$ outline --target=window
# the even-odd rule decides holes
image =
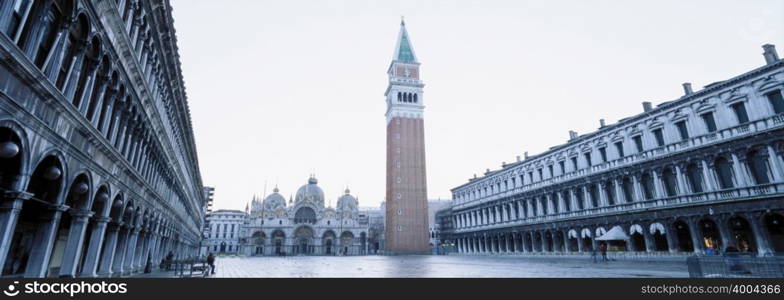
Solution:
[[[575,192],[578,208],[580,210],[584,209],[584,193],[582,189],[583,188],[577,188]]]
[[[551,203],[553,208],[552,213],[558,213],[559,208],[558,193],[552,193],[551,198]]]
[[[578,163],[576,155],[575,157],[571,157],[571,161],[573,166],[573,170],[575,170],[575,172],[578,168]]]
[[[529,178],[529,183],[533,183],[534,177],[533,172],[528,172]]]
[[[554,172],[553,165],[548,165],[549,176],[552,178],[553,176],[554,178]]]
[[[627,177],[623,179],[622,184],[622,188],[626,202],[633,202],[634,200],[634,192],[633,181],[628,177]]]
[[[565,174],[566,172],[565,165],[565,161],[559,161],[559,165],[561,174]]]
[[[529,203],[533,206],[531,208],[532,214],[533,216],[537,216],[537,203],[536,199],[532,199]]]
[[[712,113],[706,113],[701,115],[702,118],[705,124],[706,128],[709,133],[711,132],[715,132],[717,129],[714,118]]]
[[[632,138],[636,146],[638,153],[644,151],[641,135],[637,135]]]
[[[6,32],[8,36],[12,39],[14,39],[17,32],[20,28],[23,20],[28,11],[31,6],[32,2],[31,0],[16,0],[13,5],[11,19]]]
[[[543,172],[542,168],[541,168],[537,169],[537,170],[539,177],[540,182],[542,179],[543,181]]]
[[[745,106],[743,102],[741,102],[731,105],[731,107],[735,113],[736,116],[739,124],[743,124],[749,122],[749,118],[746,111]]]
[[[671,168],[667,168],[662,172],[664,186],[665,188],[665,192],[667,196],[672,197],[677,195],[677,181],[676,176],[674,172]]]
[[[641,180],[643,188],[643,190],[644,198],[648,200],[653,199],[655,196],[655,190],[653,178],[649,173],[646,173],[642,175]]]
[[[689,134],[688,129],[686,123],[686,121],[681,121],[676,123],[675,122],[676,127],[678,130],[681,140],[686,140],[689,138]]]
[[[693,193],[699,193],[703,192],[702,180],[702,176],[700,168],[695,164],[691,164],[687,166],[687,178],[691,187]]]
[[[585,154],[584,152],[584,158],[585,156],[586,163],[588,167],[592,166],[591,155],[591,153],[590,152],[586,152]]]
[[[728,160],[723,157],[718,157],[714,162],[715,167],[720,186],[723,189],[734,188],[733,179],[732,166]]]
[[[754,152],[749,153],[748,165],[752,176],[756,184],[766,184],[770,182],[770,179],[768,175],[768,165],[766,156],[757,151],[752,151]]]
[[[617,142],[613,145],[615,145],[617,153],[619,158],[623,158],[625,156],[624,153],[623,146],[623,142]]]
[[[606,183],[605,188],[605,193],[608,205],[615,205],[615,195],[614,186],[612,182],[611,181]]]
[[[606,147],[603,147],[599,148],[600,158],[601,156],[601,162],[606,162],[607,160]]]
[[[592,207],[598,207],[599,193],[599,192],[595,185],[594,186],[593,184],[588,186],[588,190],[591,200]]]
[[[571,206],[570,208],[571,202],[571,196],[569,191],[565,191],[564,193],[563,191],[564,209],[567,212],[571,210]]]
[[[657,129],[653,130],[653,134],[656,140],[657,144],[657,146],[661,147],[665,144],[663,135],[661,127]]]
[[[541,200],[541,204],[543,215],[547,215],[548,213],[547,199],[546,197],[542,197]]]
[[[784,97],[783,99],[782,94],[781,90],[776,90],[776,91],[765,94],[771,104],[775,114],[779,114],[784,113]]]

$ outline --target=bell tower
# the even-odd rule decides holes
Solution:
[[[386,115],[387,130],[386,207],[385,252],[393,254],[422,254],[430,252],[429,240],[424,137],[423,116],[424,108],[423,89],[424,85],[420,79],[419,64],[403,20],[402,19],[392,62],[387,72],[389,81],[385,94],[387,106]]]

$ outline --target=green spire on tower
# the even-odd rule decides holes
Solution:
[[[417,62],[407,31],[405,27],[405,21],[401,16],[401,27],[395,52],[394,58],[396,61],[410,63]]]

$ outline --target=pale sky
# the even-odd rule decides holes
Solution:
[[[474,173],[481,175],[486,168],[495,169],[527,151],[532,155],[567,141],[569,129],[583,134],[596,130],[602,117],[610,124],[642,111],[641,101],[651,101],[655,104],[681,97],[683,82],[692,82],[695,91],[710,83],[727,79],[764,65],[761,44],[777,44],[780,56],[784,56],[784,0],[728,1],[363,1],[171,0],[180,53],[204,185],[215,186],[215,209],[244,209],[254,194],[262,196],[277,184],[287,199],[314,173],[332,206],[348,185],[362,206],[378,206],[385,196],[385,110],[384,93],[401,15],[405,16],[408,31],[420,63],[424,90],[428,198],[451,198],[450,189],[466,182]]]

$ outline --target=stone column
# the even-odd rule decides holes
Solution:
[[[640,174],[636,174],[632,176],[633,186],[633,195],[634,199],[631,199],[627,202],[636,202],[641,201],[645,198],[643,193],[642,186],[641,181],[640,183],[641,176]]]
[[[130,237],[130,233],[131,229],[128,225],[123,225],[120,229],[118,239],[117,247],[115,251],[113,260],[112,269],[112,273],[122,275],[125,270],[124,266],[125,264],[125,257],[127,256],[128,248],[128,241]]]
[[[695,253],[700,254],[704,252],[704,243],[702,239],[703,236],[699,227],[697,219],[693,218],[689,218],[686,222],[689,228],[690,233],[692,240]]]
[[[569,241],[568,230],[562,230],[561,233],[562,231],[563,241],[562,239],[563,245],[563,251],[567,253],[572,252],[570,248],[569,247]]]
[[[773,175],[772,182],[780,182],[784,181],[784,166],[782,166],[782,162],[778,155],[770,144],[766,146],[769,164],[771,168],[771,172]]]
[[[25,272],[24,277],[30,278],[46,276],[53,246],[54,246],[55,238],[60,221],[62,212],[69,208],[63,205],[57,206],[50,206],[48,211],[39,216],[41,226],[37,228],[34,236],[33,245],[29,256],[28,263]]]
[[[91,41],[87,41],[81,41],[77,54],[73,59],[74,61],[70,67],[62,89],[62,93],[69,101],[73,101],[77,86],[82,75],[83,76],[89,76],[84,85],[89,87],[93,78],[96,64],[89,64],[86,70],[88,74],[81,74],[82,67],[85,62],[90,63],[95,61],[85,55],[85,53],[88,49],[92,47]]]
[[[687,182],[685,177],[683,173],[683,170],[685,170],[685,164],[681,163],[675,165],[676,179],[678,186],[676,189],[676,195],[684,195],[689,194],[689,190]]]
[[[667,195],[664,191],[662,176],[662,170],[653,170],[652,173],[654,183],[655,191],[655,195],[654,199],[663,198],[667,197]]]
[[[86,255],[84,265],[80,277],[97,277],[96,273],[98,265],[99,256],[104,242],[105,231],[110,218],[106,217],[95,217],[95,224],[90,236],[89,248]]]
[[[604,183],[597,183],[595,187],[599,189],[599,199],[596,201],[598,205],[597,207],[606,206],[608,205],[608,198],[606,194],[606,189],[607,185]]]
[[[591,196],[589,192],[588,191],[587,185],[585,185],[581,187],[580,191],[582,194],[583,195],[581,204],[583,208],[584,209],[591,208],[588,206],[591,206],[590,199]]]
[[[22,47],[23,52],[32,60],[35,60],[39,50],[42,41],[44,32],[43,27],[51,26],[54,21],[47,16],[48,10],[37,9],[31,12],[31,18],[27,21],[30,26],[29,35],[24,43]],[[54,0],[43,0],[38,3],[39,7],[50,7]]]
[[[29,199],[34,195],[30,193],[6,191],[3,195],[3,199],[0,202],[0,267],[5,266],[5,261],[10,250],[11,245],[17,222],[25,200]]]
[[[124,271],[128,271],[130,274],[134,271],[133,267],[134,267],[133,263],[136,251],[138,239],[140,228],[139,226],[135,226],[130,228],[128,240],[126,247],[127,249],[123,267]]]
[[[71,278],[75,277],[76,270],[78,265],[81,260],[81,256],[84,243],[85,232],[89,219],[93,214],[91,211],[85,210],[79,210],[71,209],[69,212],[72,217],[69,233],[64,251],[60,273],[60,278]]]
[[[98,271],[98,274],[108,277],[112,275],[112,265],[113,265],[119,237],[119,233],[120,229],[122,223],[113,223],[108,226],[108,230],[106,232],[106,238],[105,247],[103,247],[101,255],[101,264]],[[86,266],[82,274],[83,277],[95,277],[94,275],[89,273],[84,273],[90,271]],[[90,257],[88,253],[88,258]]]
[[[718,189],[718,185],[715,181],[715,179],[705,159],[700,160],[700,161],[702,168],[702,174],[704,186],[704,190],[708,192],[714,191]]]
[[[754,184],[749,180],[746,172],[746,168],[742,164],[736,153],[731,153],[731,156],[733,164],[733,168],[735,175],[738,187],[746,187]],[[745,161],[745,157],[743,160]]]
[[[546,232],[540,232],[540,234],[541,240],[540,238],[541,246],[541,252],[547,252],[547,247]]]
[[[62,64],[64,56],[66,55],[64,47],[68,32],[71,26],[75,20],[71,19],[68,17],[64,17],[60,23],[58,29],[54,42],[51,47],[41,68],[44,72],[46,76],[52,83],[56,83],[60,68]]]
[[[10,23],[11,17],[10,17],[13,12],[13,6],[14,2],[10,1],[4,1],[0,3],[0,28],[2,28],[2,31],[6,31],[6,29]],[[12,33],[10,32],[4,32],[12,38],[13,38]]]
[[[762,256],[767,255],[774,253],[774,252],[770,245],[769,241],[769,237],[764,226],[761,221],[764,214],[762,213],[754,212],[744,214],[744,216],[748,221],[749,223],[756,242],[758,255]]]
[[[646,223],[643,227],[642,229],[645,242],[645,251],[650,253],[655,251],[655,242],[653,236],[650,231],[650,223]]]
[[[665,236],[667,240],[668,245],[668,249],[670,253],[676,253],[680,250],[678,246],[679,242],[677,235],[677,231],[673,224],[672,223],[668,223],[667,224],[666,219],[663,224],[665,227],[666,233],[665,231]]]
[[[625,193],[623,192],[623,188],[621,185],[622,183],[616,178],[617,179],[613,179],[613,183],[615,192],[615,203],[618,204],[622,204],[627,202],[631,202],[631,200],[629,199],[625,199],[626,197]]]
[[[716,222],[717,228],[721,236],[720,237],[723,248],[726,249],[727,246],[736,244],[736,242],[730,231],[729,226],[729,216],[725,215],[717,216],[714,221]]]

